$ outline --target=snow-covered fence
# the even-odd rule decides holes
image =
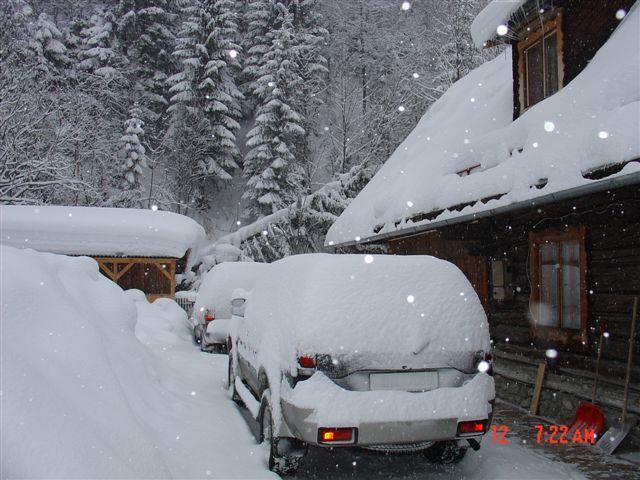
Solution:
[[[192,314],[195,301],[193,300],[188,298],[177,296],[176,296],[175,300],[178,305],[185,310],[185,311],[190,318]]]

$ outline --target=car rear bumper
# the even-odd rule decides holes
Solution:
[[[427,419],[415,421],[375,422],[362,422],[357,425],[357,440],[355,444],[339,445],[321,445],[324,446],[367,446],[408,444],[407,445],[447,440],[475,438],[479,439],[485,434],[462,436],[457,436],[458,418],[445,418],[443,419]],[[318,429],[329,425],[321,425],[311,419],[314,413],[313,409],[300,408],[282,399],[281,403],[284,422],[284,426],[293,437],[313,445],[318,445]],[[488,430],[491,417],[486,418]]]

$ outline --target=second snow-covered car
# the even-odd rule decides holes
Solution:
[[[198,290],[194,306],[192,319],[194,339],[200,346],[202,351],[225,351],[232,321],[232,312],[231,305],[232,295],[236,289],[250,291],[257,279],[267,267],[266,263],[244,262],[223,262],[213,267],[205,276]]]
[[[344,255],[313,254],[287,257],[270,265],[269,275],[257,283],[242,310],[242,299],[236,299],[237,329],[229,356],[229,382],[234,400],[245,404],[260,423],[262,440],[269,444],[269,468],[281,474],[293,473],[309,445],[324,447],[359,447],[386,452],[422,451],[432,460],[449,463],[461,460],[468,448],[478,449],[491,421],[495,392],[490,363],[490,342],[486,315],[475,291],[462,272],[451,263],[428,256]]]

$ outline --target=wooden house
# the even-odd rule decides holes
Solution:
[[[440,99],[328,232],[327,245],[337,251],[381,251],[401,255],[428,254],[452,261],[467,275],[486,308],[495,349],[498,396],[529,407],[537,364],[547,361],[557,367],[546,378],[539,413],[566,422],[571,420],[579,401],[590,401],[600,328],[606,330],[602,351],[604,379],[597,400],[610,420],[619,416],[629,341],[633,298],[640,295],[640,81],[638,61],[639,6],[632,0],[492,1],[478,17],[471,29],[477,46],[504,48],[498,57],[457,83]],[[636,330],[630,404],[630,412],[640,416],[640,335]],[[639,446],[640,435],[636,427],[630,438]]]
[[[185,216],[170,212],[136,209],[53,206],[0,206],[0,243],[20,248],[28,248],[57,254],[90,256],[96,260],[102,273],[124,289],[138,289],[144,292],[150,301],[160,297],[174,297],[177,276],[190,269],[196,254],[205,237],[204,229],[193,220]]]

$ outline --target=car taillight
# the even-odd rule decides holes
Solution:
[[[206,310],[205,313],[204,318],[205,322],[210,322],[214,320],[214,315],[210,310]]]
[[[349,428],[318,428],[318,444],[356,444],[357,429],[348,427]]]
[[[486,425],[486,420],[482,420],[478,421],[466,421],[458,423],[457,436],[476,435],[485,433]]]
[[[305,368],[315,368],[315,358],[314,358],[310,356],[301,356],[299,357],[298,358],[298,363],[300,367]]]

